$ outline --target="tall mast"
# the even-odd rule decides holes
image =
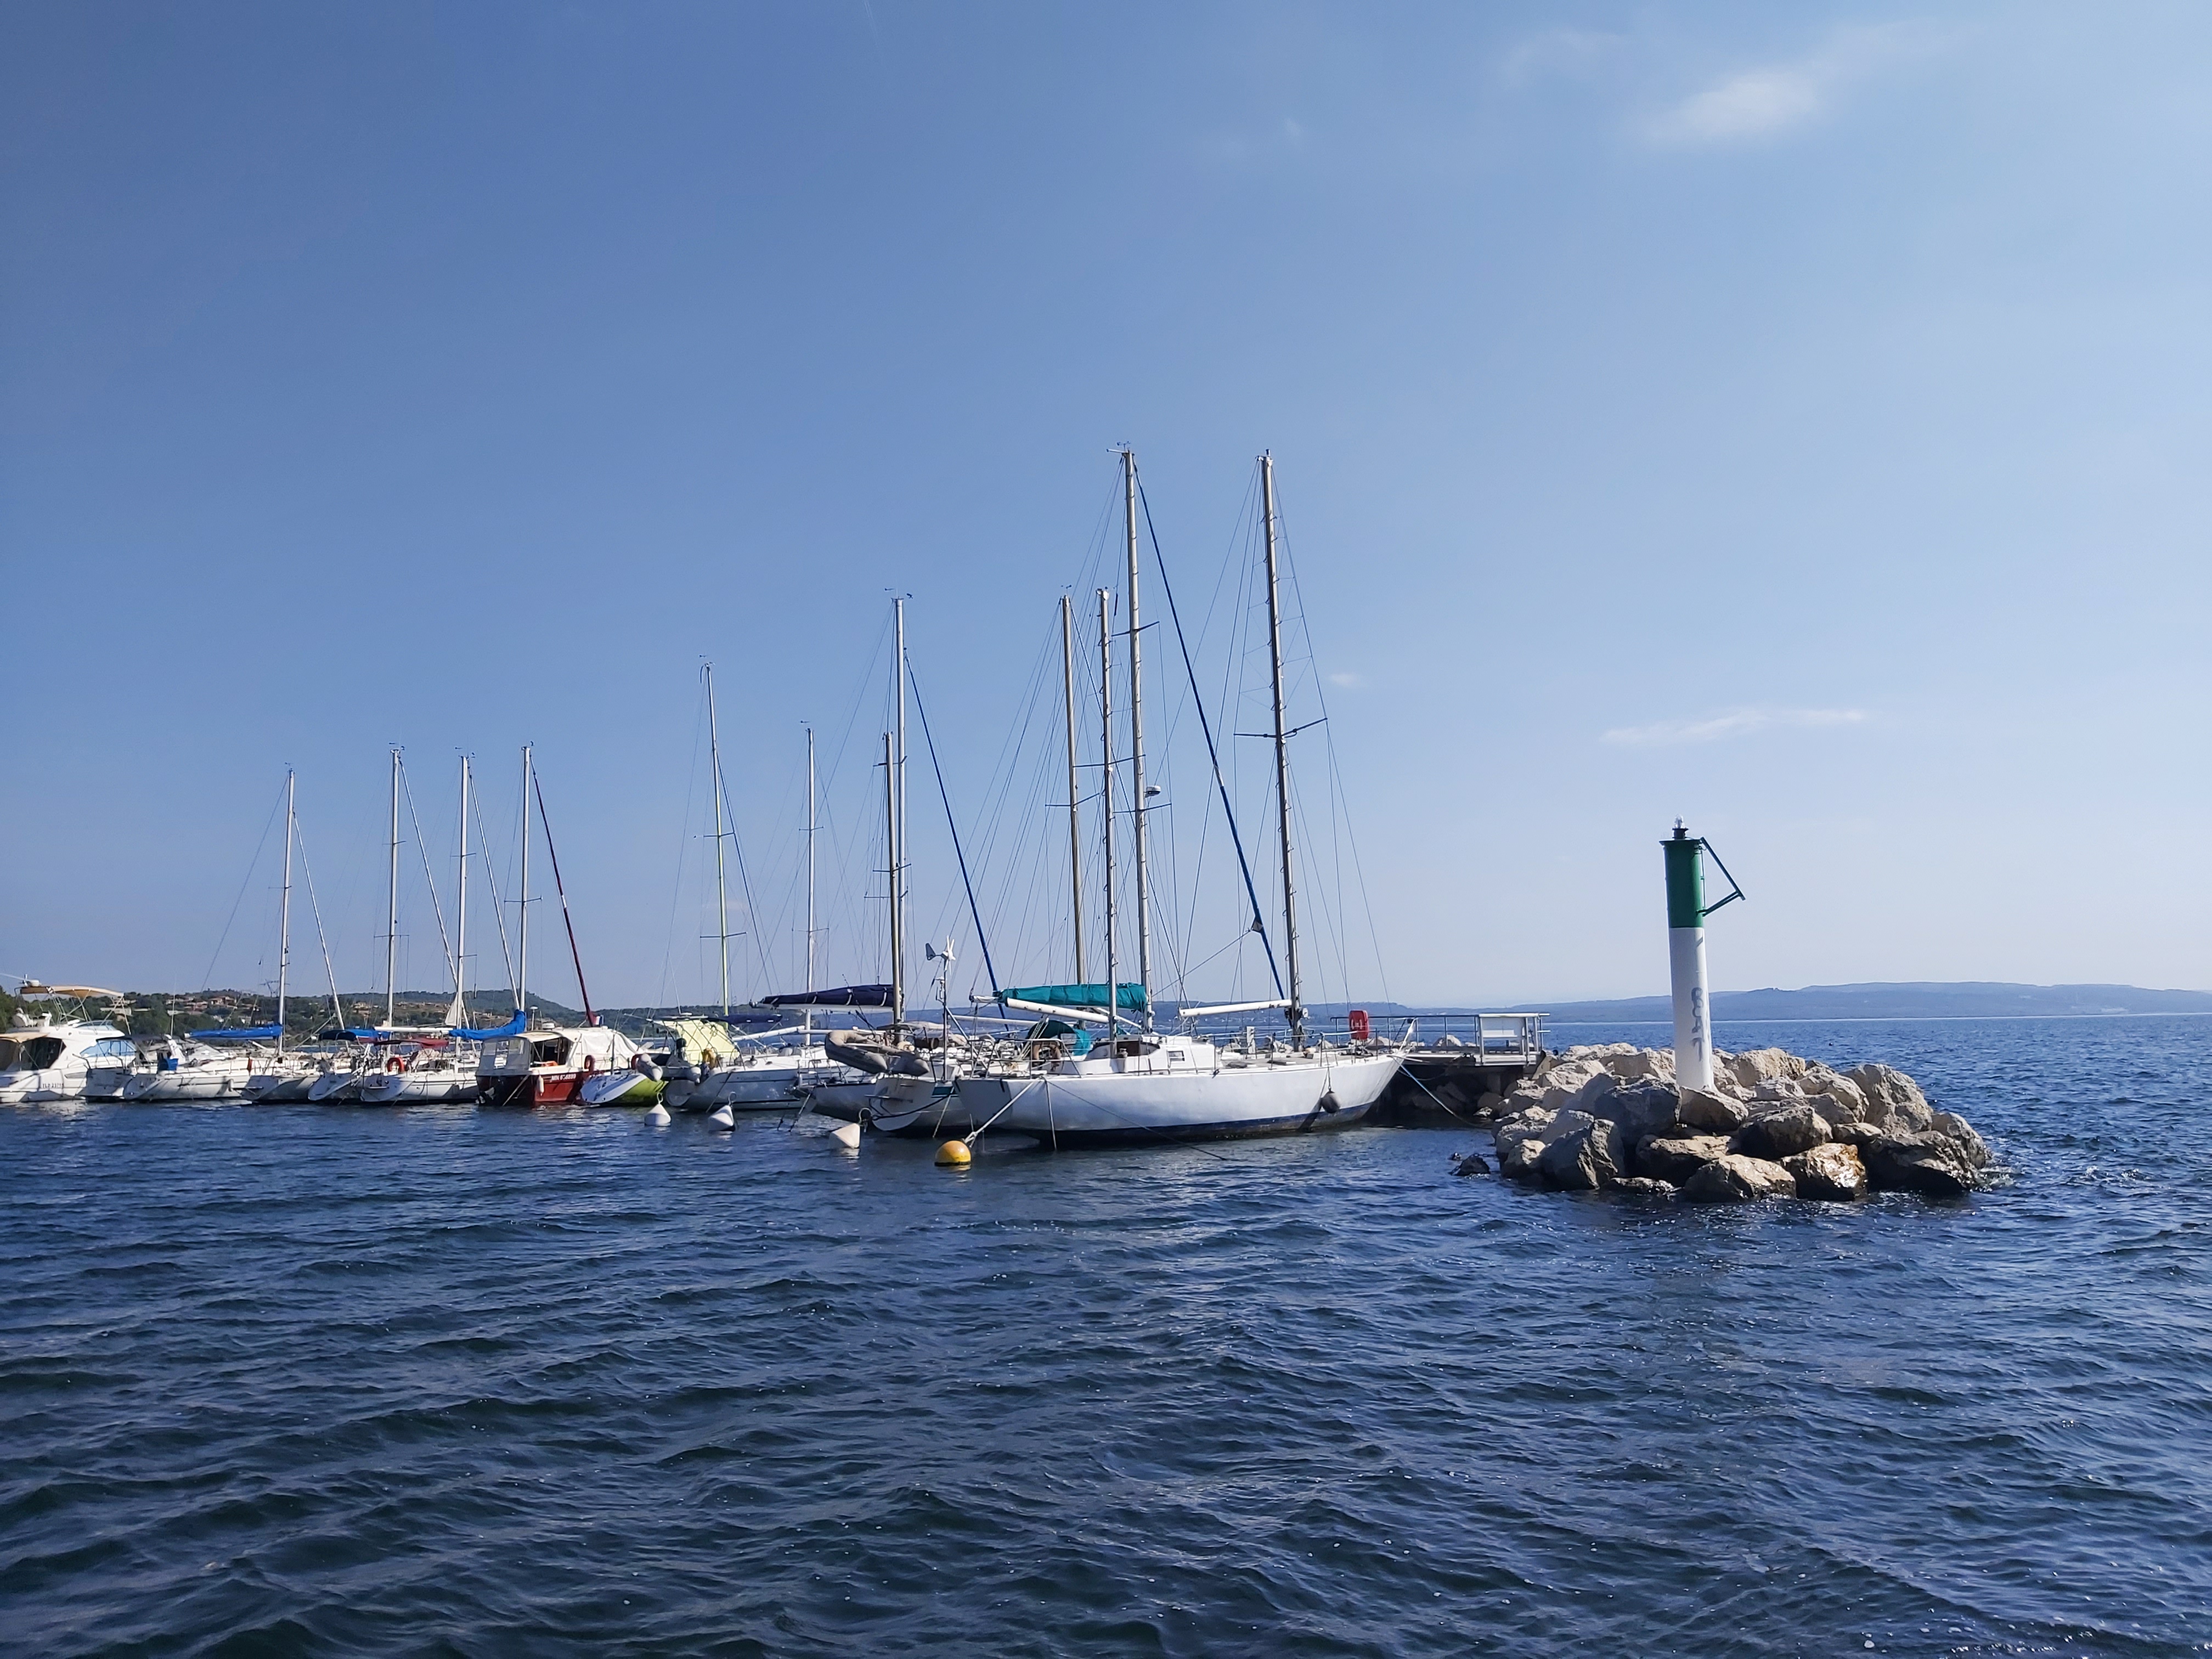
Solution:
[[[1068,795],[1068,822],[1073,932],[1074,943],[1074,979],[1079,984],[1085,980],[1080,858],[1077,746],[1073,656],[1072,595],[1063,594],[1060,601],[1063,641],[1063,660]]]
[[[886,868],[890,877],[889,912],[893,1030],[897,1030],[904,1022],[903,946],[896,859],[897,792],[895,778],[895,739],[892,733],[884,733],[885,794],[887,847],[890,849]]]
[[[1127,647],[1129,667],[1133,820],[1139,981],[1147,989],[1146,1023],[1150,1024],[1149,988],[1151,983],[1146,784],[1144,770],[1141,693],[1136,476],[1133,450],[1125,446],[1121,452],[1124,474],[1127,569]]]
[[[907,820],[904,768],[907,757],[905,659],[903,640],[903,598],[895,599],[895,653],[893,669],[895,689],[895,739],[892,797],[893,805],[891,879],[894,965],[895,1000],[898,1004],[894,1023],[903,1019],[903,906],[907,857]]]
[[[526,744],[522,753],[523,765],[518,908],[518,944],[515,975],[518,1010],[524,1016],[524,1030],[529,1030],[526,997],[528,895],[529,811],[532,778],[532,747]]]
[[[289,963],[291,872],[295,827],[295,771],[288,769],[286,799],[286,830],[283,878],[280,910],[280,959],[276,993],[276,1022],[277,1026],[276,1049],[279,1055],[283,1053],[286,994]]]
[[[386,1026],[388,1030],[396,1024],[396,940],[398,924],[397,876],[398,858],[398,804],[400,750],[395,745],[392,751],[389,908],[387,939],[387,1012]]]
[[[1101,651],[1102,817],[1103,830],[1104,899],[1104,932],[1109,1045],[1118,1034],[1118,972],[1115,932],[1115,916],[1112,789],[1114,770],[1111,686],[1109,590],[1097,589]]]
[[[806,728],[806,819],[805,833],[807,888],[806,892],[805,982],[803,988],[811,991],[816,988],[816,843],[817,814],[815,739],[811,726]]]
[[[465,945],[469,810],[470,806],[470,763],[466,754],[459,761],[459,818],[457,885],[457,925],[454,962],[455,998],[448,1024],[465,1028],[469,1024],[465,999]]]
[[[597,1026],[599,1022],[592,1008],[585,981],[571,914],[565,896],[565,887],[561,873],[541,787],[536,787],[533,781],[541,824],[545,833],[548,860],[555,878],[565,928],[569,943],[586,1026]]]
[[[1301,994],[1292,868],[1291,807],[1288,792],[1288,774],[1277,552],[1277,530],[1271,455],[1264,453],[1259,458],[1263,495],[1267,586],[1270,636],[1273,720],[1289,1005],[1285,1012],[1295,1046],[1303,1048],[1305,1015]]]
[[[712,665],[710,662],[703,666],[710,731],[710,757],[714,810],[720,1000],[725,1022],[730,1015],[729,971],[727,955],[728,938],[725,866],[722,774],[719,758],[718,726],[712,678]]]

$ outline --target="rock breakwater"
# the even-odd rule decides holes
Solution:
[[[1545,1058],[1509,1096],[1486,1096],[1480,1110],[1492,1126],[1499,1173],[1522,1183],[1568,1191],[1620,1191],[1699,1202],[1736,1202],[1777,1196],[1848,1203],[1886,1189],[1954,1198],[1987,1184],[1992,1155],[1965,1119],[1934,1108],[1911,1078],[1888,1066],[1867,1063],[1843,1072],[1775,1048],[1717,1056],[1713,1091],[1682,1091],[1674,1080],[1671,1052],[1615,1044],[1576,1048]]]

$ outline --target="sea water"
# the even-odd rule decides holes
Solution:
[[[82,1106],[0,1110],[0,1647],[20,1653],[854,1654],[2170,1654],[2212,1644],[2212,1020],[2139,1018],[1721,1026],[1720,1043],[1900,1065],[1988,1136],[2008,1179],[1974,1199],[1708,1209],[1528,1192],[1452,1174],[1447,1153],[1489,1147],[1476,1131],[1382,1131],[1231,1146],[1041,1155],[992,1139],[965,1173],[933,1168],[928,1146],[871,1143],[855,1156],[758,1117],[725,1134],[695,1118],[654,1130],[633,1110]],[[1668,1040],[1662,1028],[1561,1028],[1555,1041]]]

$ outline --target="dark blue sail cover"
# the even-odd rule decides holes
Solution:
[[[219,1042],[273,1041],[283,1036],[284,1027],[272,1024],[261,1026],[245,1028],[229,1028],[188,1032],[187,1036],[192,1040],[203,1042]]]
[[[844,987],[809,992],[770,995],[759,999],[759,1006],[787,1007],[814,1006],[818,1007],[888,1008],[891,1004],[891,987],[886,983]]]
[[[497,1027],[480,1029],[464,1028],[450,1028],[448,1035],[457,1040],[480,1041],[520,1036],[527,1030],[527,1016],[524,1011],[517,1009],[508,1021]]]
[[[1103,982],[1048,985],[1006,988],[998,993],[1000,998],[1069,1008],[1103,1008],[1108,1006],[1109,988]],[[1114,1000],[1117,1008],[1141,1012],[1148,1006],[1146,988],[1139,982],[1120,982]]]

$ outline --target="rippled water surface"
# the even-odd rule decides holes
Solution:
[[[656,1132],[633,1113],[117,1106],[0,1109],[0,1647],[26,1652],[1564,1654],[2179,1653],[2212,1646],[2212,1021],[2141,1019],[1722,1027],[1722,1043],[1899,1063],[1985,1131],[2013,1178],[1971,1202],[1696,1210],[1525,1193],[1449,1171],[1471,1133],[1374,1130],[1313,1140],[1045,1157],[994,1146],[964,1174],[933,1169],[927,1147],[872,1144],[856,1156],[759,1121],[723,1135],[693,1120]],[[1564,1041],[1665,1034],[1576,1028]]]

